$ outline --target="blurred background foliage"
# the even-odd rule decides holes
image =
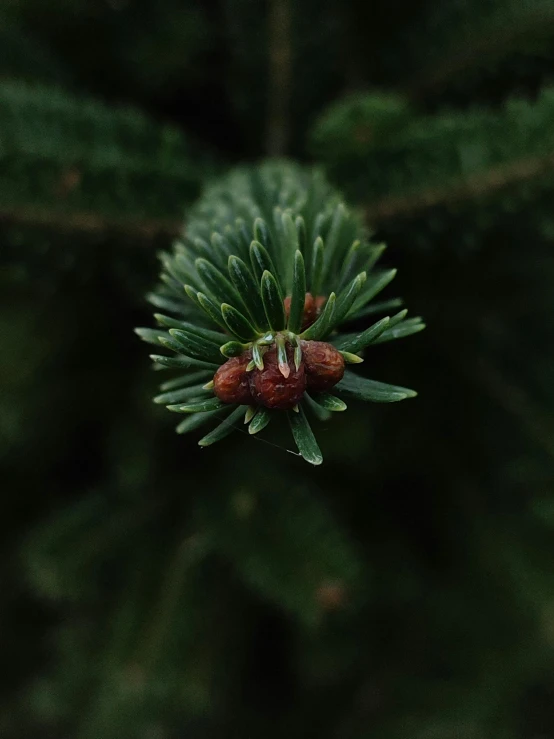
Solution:
[[[0,600],[0,657],[4,667],[0,697],[0,734],[7,739],[172,739],[180,737],[326,737],[340,739],[554,739],[554,289],[554,214],[554,3],[550,0],[374,0],[210,0],[201,4],[185,0],[4,0],[0,12],[0,457],[2,466]],[[394,286],[414,315],[425,315],[428,329],[400,346],[386,344],[366,361],[370,375],[418,388],[419,400],[397,406],[353,407],[318,433],[327,463],[314,471],[279,447],[239,435],[206,452],[173,431],[174,419],[150,401],[158,384],[132,327],[149,322],[143,295],[156,281],[158,249],[169,246],[203,184],[234,163],[270,155],[289,155],[321,165],[389,246],[386,259],[400,271]]]

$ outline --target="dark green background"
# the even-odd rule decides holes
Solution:
[[[178,222],[208,175],[266,155],[267,112],[272,88],[268,59],[270,4],[259,0],[224,0],[196,3],[173,0],[6,0],[0,11],[0,112],[7,109],[4,84],[58,86],[69,96],[92,96],[111,109],[123,104],[144,110],[155,125],[170,124],[193,142],[182,158],[186,178],[182,205],[147,194],[171,189],[154,147],[137,186],[142,198],[127,208],[116,175],[91,180],[84,209],[109,220],[96,231],[64,225],[64,214],[41,226],[28,215],[37,203],[59,216],[58,205],[44,195],[45,147],[13,148],[0,121],[0,481],[0,664],[0,735],[9,739],[156,739],[226,737],[321,737],[341,739],[554,739],[554,327],[552,181],[537,176],[505,189],[475,193],[375,223],[376,237],[389,243],[383,262],[400,270],[386,297],[402,296],[412,315],[424,315],[428,328],[422,334],[375,348],[363,366],[366,376],[418,389],[418,399],[390,406],[354,405],[317,431],[326,463],[315,470],[287,452],[293,441],[277,434],[270,445],[238,433],[214,448],[199,449],[196,437],[174,434],[175,416],[150,402],[159,381],[132,327],[152,323],[144,295],[156,283],[158,249],[170,243],[162,231],[153,238],[134,227],[154,214]],[[323,163],[354,205],[370,207],[395,189],[394,176],[424,144],[414,136],[397,149],[388,141],[399,124],[391,101],[365,119],[371,144],[352,147],[352,131],[339,120],[333,145],[314,139],[313,128],[327,107],[352,91],[402,96],[418,132],[438,121],[432,135],[442,142],[463,128],[456,151],[479,158],[478,172],[489,172],[484,123],[463,127],[477,104],[494,115],[514,93],[531,103],[554,76],[553,2],[443,2],[298,0],[290,5],[292,70],[287,111],[290,138],[285,155]],[[67,173],[67,136],[56,129],[50,166]],[[437,185],[429,163],[414,166],[412,194]],[[23,114],[48,139],[51,123],[38,104]],[[548,125],[533,127],[534,155],[548,157]],[[454,184],[465,176],[457,158],[443,165]],[[64,124],[76,139],[85,136],[69,114]],[[518,159],[516,146],[499,152],[500,162]],[[117,229],[109,219],[120,211],[130,229]],[[532,128],[523,114],[510,125]]]

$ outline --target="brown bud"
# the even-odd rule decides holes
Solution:
[[[251,359],[251,352],[246,352],[239,356],[231,358],[218,368],[214,376],[214,393],[222,402],[230,403],[249,404],[252,400],[248,375],[246,368]]]
[[[316,599],[323,610],[330,611],[335,611],[344,608],[347,603],[348,595],[345,585],[340,581],[325,581],[316,589]]]
[[[289,362],[290,374],[286,379],[279,368],[276,347],[274,346],[263,355],[264,366],[263,370],[254,369],[250,374],[250,385],[252,396],[257,403],[266,407],[285,410],[293,408],[301,399],[306,387],[306,377],[303,362],[297,371],[293,360],[294,354],[292,347],[287,346],[287,355]]]
[[[330,389],[335,385],[343,378],[345,367],[344,359],[337,349],[327,342],[311,341],[302,341],[300,344],[302,351],[307,377],[307,384],[308,390],[312,390],[318,392],[322,392]]]
[[[304,309],[301,327],[303,330],[313,324],[317,317],[316,304],[316,300],[308,291],[305,295]],[[291,299],[290,295],[283,300],[286,318],[288,320],[290,312]]]

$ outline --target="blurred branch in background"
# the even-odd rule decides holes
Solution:
[[[402,196],[386,198],[368,206],[365,212],[369,223],[379,224],[396,217],[416,215],[421,211],[438,206],[454,206],[487,197],[499,190],[548,174],[554,167],[554,154],[548,156],[515,162],[508,165],[495,167],[481,174],[468,177],[459,184],[448,187],[430,188],[412,196]]]
[[[287,153],[290,133],[290,113],[292,77],[293,72],[292,43],[292,10],[291,0],[270,0],[268,17],[269,31],[269,44],[268,53],[269,71],[267,138],[266,150],[269,156],[279,157]]]
[[[0,82],[0,217],[9,221],[74,230],[97,231],[112,227],[142,237],[159,233],[173,234],[187,204],[198,195],[201,183],[214,166],[206,153],[174,127],[159,124],[133,109],[109,107],[93,99],[64,91],[60,88],[14,82]]]
[[[160,237],[170,241],[179,235],[183,227],[183,221],[177,220],[173,221],[157,219],[145,220],[130,218],[105,217],[100,214],[92,212],[55,213],[48,209],[40,209],[31,207],[23,208],[6,207],[0,210],[0,223],[9,226],[26,226],[42,228],[58,233],[73,232],[88,234],[118,234],[141,241],[150,242]]]
[[[535,102],[515,98],[509,99],[500,112],[479,108],[463,111],[446,111],[431,115],[420,112],[402,99],[369,93],[352,96],[334,105],[315,127],[312,139],[312,151],[326,164],[332,176],[359,199],[365,199],[367,219],[378,223],[400,216],[412,215],[436,206],[454,207],[473,203],[491,203],[500,214],[505,208],[513,209],[526,200],[526,185],[548,192],[554,185],[551,174],[554,164],[554,88],[545,88]]]

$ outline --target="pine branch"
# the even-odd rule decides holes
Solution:
[[[459,203],[487,201],[493,196],[492,206],[498,208],[524,201],[530,184],[543,189],[550,187],[549,175],[554,163],[554,88],[545,88],[536,101],[510,99],[500,111],[479,109],[463,112],[444,111],[434,115],[422,115],[407,107],[403,117],[397,118],[394,104],[378,110],[371,103],[372,95],[346,99],[342,105],[334,105],[317,125],[312,136],[314,153],[324,160],[333,178],[360,201],[365,202],[365,214],[370,221],[385,221],[395,217],[419,212],[435,206],[456,207]],[[386,125],[389,119],[397,122],[396,128]]]
[[[339,58],[337,0],[304,0],[298,3],[291,0],[272,0],[268,2],[256,2],[252,0],[222,0],[221,5],[224,11],[221,42],[228,48],[228,57],[224,72],[224,81],[234,118],[241,131],[246,149],[241,154],[247,158],[258,157],[261,150],[272,156],[281,156],[293,147],[297,150],[303,147],[306,129],[312,125],[314,112],[321,109],[343,83],[343,66]]]
[[[413,215],[436,206],[453,205],[483,198],[507,187],[540,177],[554,169],[554,153],[541,157],[513,162],[507,165],[497,167],[468,179],[464,182],[448,187],[429,188],[413,196],[387,197],[368,205],[364,212],[369,223],[380,223],[400,216]]]
[[[135,234],[174,232],[173,223],[179,219],[185,206],[198,194],[201,181],[210,174],[211,165],[206,154],[186,140],[180,131],[149,119],[136,110],[111,108],[97,101],[69,94],[58,88],[10,82],[0,83],[0,213],[12,221],[52,224],[67,229],[95,231],[111,226]]]
[[[373,299],[393,280],[397,270],[373,270],[384,247],[369,243],[361,219],[349,211],[319,173],[281,162],[267,162],[256,168],[239,168],[208,189],[189,215],[185,234],[170,254],[161,255],[164,270],[157,290],[149,299],[161,311],[154,316],[161,328],[136,328],[137,336],[158,349],[151,357],[157,365],[183,369],[182,388],[157,395],[156,402],[165,404],[170,411],[189,416],[177,428],[179,433],[195,430],[216,413],[220,424],[198,442],[207,447],[231,433],[239,422],[251,423],[249,434],[259,433],[272,420],[285,416],[300,454],[309,464],[318,465],[324,460],[304,410],[324,421],[330,412],[345,411],[346,403],[328,392],[333,388],[353,399],[376,402],[395,402],[416,396],[411,390],[365,379],[345,371],[346,364],[358,364],[364,360],[359,354],[374,343],[405,337],[425,327],[419,319],[404,320],[406,311],[384,319],[357,336],[347,335],[341,346],[341,325],[374,313]],[[196,385],[198,369],[208,371],[203,383]],[[179,356],[159,355],[160,349],[168,349]],[[194,381],[187,378],[188,370],[193,370]],[[332,335],[337,347],[326,341]]]
[[[114,233],[149,242],[159,237],[170,239],[176,238],[182,230],[183,225],[181,221],[175,221],[159,219],[152,219],[104,217],[98,213],[88,212],[56,212],[51,210],[30,207],[12,208],[0,208],[0,224],[9,225],[43,227],[61,233],[69,233],[73,232],[89,234],[98,233]]]
[[[272,0],[269,9],[269,100],[267,138],[267,153],[271,156],[283,156],[286,152],[289,135],[289,116],[290,92],[292,81],[291,17],[291,9],[290,0]]]
[[[246,485],[231,495],[224,489],[220,495],[213,495],[200,503],[199,528],[210,532],[210,539],[225,558],[232,563],[239,577],[263,598],[273,602],[309,628],[318,625],[326,612],[347,608],[359,601],[360,594],[357,590],[360,582],[367,582],[370,575],[361,561],[356,547],[335,517],[318,495],[313,493],[303,484],[293,484],[276,476],[274,487],[271,491]]]

